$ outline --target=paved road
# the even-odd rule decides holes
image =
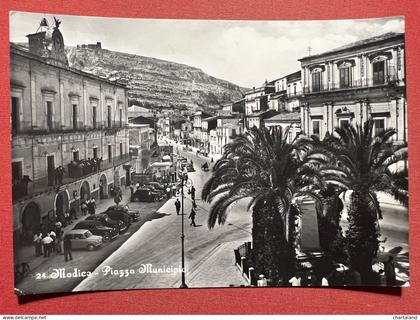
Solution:
[[[116,250],[139,229],[145,224],[151,221],[160,219],[164,216],[159,214],[155,211],[163,204],[162,203],[130,203],[130,208],[140,210],[141,216],[140,220],[132,224],[128,230],[110,242],[103,243],[101,247],[96,250],[91,252],[86,250],[73,250],[73,260],[65,262],[63,255],[53,253],[49,258],[40,257],[35,259],[42,260],[37,263],[37,267],[32,267],[30,274],[17,284],[17,288],[23,292],[28,293],[68,292],[78,285],[84,278],[83,277],[73,276],[64,278],[52,279],[47,277],[56,269],[61,268],[65,268],[66,273],[73,273],[75,269],[77,276],[77,271],[82,272],[92,271],[103,261]]]
[[[75,288],[75,291],[86,290],[125,289],[144,288],[171,288],[180,286],[180,272],[151,273],[153,272],[141,273],[137,272],[143,264],[150,264],[154,267],[181,267],[181,243],[180,239],[182,216],[175,213],[173,197],[159,211],[164,217],[158,220],[148,222],[137,232],[118,250],[101,264],[95,271],[93,276],[88,278]],[[203,183],[211,174],[200,170],[198,163],[193,163],[198,171],[188,174],[196,189],[196,194],[198,209],[196,220],[197,227],[189,226],[188,215],[191,209],[191,201],[188,195],[185,201],[185,244],[186,282],[189,287],[226,287],[230,285],[240,286],[246,283],[234,265],[234,258],[233,249],[246,241],[251,241],[251,217],[246,212],[246,200],[232,206],[226,224],[209,230],[207,226],[208,204],[201,201],[200,196]],[[115,270],[135,270],[135,274],[124,277],[104,275],[103,270],[109,267]],[[189,159],[198,160],[195,155],[183,153]]]

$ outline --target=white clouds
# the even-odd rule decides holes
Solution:
[[[169,60],[186,64],[200,68],[211,75],[248,87],[260,85],[264,80],[277,78],[300,69],[298,59],[308,54],[308,46],[312,47],[312,53],[320,53],[348,43],[388,32],[404,32],[404,20],[400,17],[364,20],[318,21],[224,21],[178,20],[120,19],[69,16],[59,15],[62,22],[61,28],[66,44],[73,45],[101,41],[104,48]],[[37,26],[43,15],[24,13],[17,13],[11,16],[11,26],[10,37],[11,41],[26,41],[25,35],[36,31]],[[51,16],[47,15],[48,20],[52,20]]]

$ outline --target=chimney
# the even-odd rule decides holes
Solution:
[[[46,48],[46,31],[36,33],[27,35],[28,40],[29,44],[29,50],[30,52],[39,56],[43,56],[45,52]]]

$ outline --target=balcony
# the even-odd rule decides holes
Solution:
[[[58,192],[63,186],[77,181],[92,175],[97,174],[105,170],[125,163],[131,160],[131,154],[124,154],[124,155],[104,160],[96,159],[96,161],[92,160],[83,160],[76,162],[72,162],[65,166],[61,179],[59,170],[57,168],[52,172],[46,176],[35,180],[32,180],[26,176],[19,182],[13,184],[12,189],[13,202],[42,193],[52,191]]]
[[[348,83],[333,82],[326,85],[325,84],[321,84],[315,87],[314,86],[308,87],[310,86],[306,86],[302,89],[304,94],[313,94],[325,92],[329,92],[345,90],[350,90],[366,88],[371,88],[383,86],[395,86],[399,85],[400,81],[396,75],[391,75],[393,76],[389,76],[381,78],[369,78],[353,80]]]

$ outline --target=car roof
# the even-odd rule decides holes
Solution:
[[[71,230],[67,230],[64,234],[64,235],[73,234],[83,234],[88,231],[90,232],[89,230],[85,229],[75,229]]]
[[[90,225],[94,224],[95,225],[99,225],[100,223],[99,221],[91,220],[83,220],[79,222],[74,226],[76,226],[86,224],[90,224]]]

